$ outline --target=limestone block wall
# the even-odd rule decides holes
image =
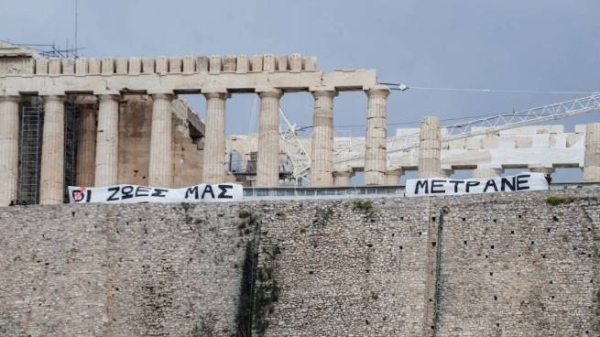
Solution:
[[[0,333],[10,336],[235,336],[252,311],[253,336],[431,336],[480,336],[596,336],[600,334],[600,190],[595,187],[565,192],[540,192],[417,199],[396,198],[206,204],[69,205],[0,208]],[[248,279],[254,279],[252,304],[244,294]],[[254,272],[250,278],[248,264]]]
[[[391,200],[370,201],[324,202],[315,203],[299,202],[287,205],[282,213],[280,203],[267,208],[260,241],[262,251],[273,251],[277,246],[282,252],[274,259],[267,254],[260,255],[259,265],[265,269],[272,268],[274,281],[279,286],[279,301],[274,305],[272,314],[268,315],[269,325],[265,336],[422,336],[425,309],[427,256],[428,245],[428,218],[430,213],[429,200],[423,200],[420,207],[410,209],[407,204]]]
[[[148,95],[126,95],[122,107],[119,120],[119,183],[127,184],[148,185],[149,156],[153,101]],[[197,145],[198,140],[191,139],[188,118],[188,106],[179,100],[174,100],[172,105],[173,109],[172,119],[173,123],[173,143],[172,148],[173,178],[172,187],[180,187],[198,184],[201,180],[202,172],[202,148]]]
[[[586,194],[574,193],[565,199],[568,204],[556,206],[548,205],[546,195],[533,195],[523,194],[516,198],[507,195],[478,202],[463,202],[453,199],[445,203],[449,208],[449,214],[444,217],[440,271],[439,336],[473,335],[486,336],[591,336],[600,334],[600,207],[599,194],[599,190]]]
[[[212,336],[229,336],[235,333],[234,328],[242,274],[240,270],[244,260],[246,236],[238,234],[237,222],[238,214],[230,211],[230,206],[213,205],[209,208],[165,204],[120,206],[92,205],[51,207],[1,208],[0,272],[0,335],[7,336]]]
[[[263,222],[261,245],[263,251],[272,251],[278,246],[281,253],[274,258],[267,254],[260,255],[260,266],[272,269],[273,278],[279,286],[279,300],[273,307],[265,336],[433,336],[436,329],[436,336],[540,336],[544,335],[579,336],[600,334],[600,201],[596,189],[587,193],[575,192],[561,197],[566,204],[554,206],[547,204],[548,192],[450,198],[382,200],[371,203],[359,201],[306,203],[300,202],[288,206],[281,213],[279,204],[270,208]],[[439,237],[440,211],[444,206],[447,210]]]

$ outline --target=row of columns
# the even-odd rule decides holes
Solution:
[[[119,94],[103,94],[96,96],[79,96],[75,102],[81,106],[80,129],[78,140],[79,154],[77,160],[77,183],[86,186],[105,186],[118,184],[119,115]],[[40,183],[40,204],[62,204],[64,190],[64,151],[65,95],[45,95],[44,99],[45,119],[42,139],[42,157]],[[352,175],[340,173],[334,175],[333,160],[334,134],[333,127],[333,101],[337,93],[334,89],[314,89],[313,94],[315,101],[313,122],[314,126],[312,146],[312,186],[322,187],[342,184],[347,185]],[[279,127],[280,123],[279,106],[283,92],[275,87],[257,90],[261,102],[259,143],[259,158],[257,168],[257,187],[276,187],[279,183]],[[367,89],[368,103],[365,161],[366,185],[383,185],[386,181],[386,108],[389,89],[383,85]],[[172,133],[171,122],[171,101],[173,96],[169,94],[152,94],[153,103],[149,174],[149,185],[169,187],[172,179],[171,146]],[[6,154],[6,159],[0,163],[0,183],[3,187],[0,196],[0,204],[6,204],[17,198],[19,130],[19,96],[1,96],[0,101],[0,153]],[[225,122],[226,100],[229,96],[226,90],[205,93],[207,108],[203,179],[203,183],[218,183],[226,180],[225,161]]]
[[[344,175],[340,172],[334,172],[333,157],[334,142],[333,119],[333,105],[337,92],[333,89],[314,88],[312,92],[314,99],[311,176],[311,187],[325,187],[344,184],[349,185],[351,174]],[[275,187],[279,185],[280,120],[279,107],[283,91],[275,88],[261,88],[257,90],[260,99],[260,120],[256,187]],[[387,98],[390,92],[388,86],[376,86],[367,90],[368,102],[365,160],[366,185],[381,185],[385,184],[387,130],[386,125]],[[204,94],[207,101],[207,117],[205,121],[205,140],[203,182],[208,183],[219,183],[226,179],[225,162],[225,104],[228,94],[224,91]]]
[[[82,107],[79,127],[76,183],[86,186],[104,186],[118,184],[119,95],[79,96],[75,102]],[[44,117],[40,177],[40,204],[62,204],[65,189],[64,172],[65,155],[64,151],[65,139],[65,95],[47,95],[43,97],[44,105]],[[4,156],[0,162],[0,205],[7,205],[18,197],[19,109],[20,96],[0,96],[0,152]],[[152,118],[151,146],[150,151],[149,183],[153,186],[169,187],[172,180],[172,164],[171,145],[172,141],[171,102],[173,96],[168,94],[151,95],[154,100]]]

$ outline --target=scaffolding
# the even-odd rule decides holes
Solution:
[[[39,199],[42,143],[44,116],[44,109],[42,104],[38,101],[34,101],[30,104],[24,105],[20,112],[19,169],[18,202],[22,204],[39,204]],[[65,157],[64,166],[64,178],[65,186],[75,186],[76,182],[77,133],[78,108],[75,104],[65,103],[65,138],[64,153]],[[68,197],[67,190],[65,187],[64,196],[64,201],[68,203]]]
[[[23,106],[20,115],[20,135],[19,158],[19,170],[18,201],[22,204],[35,204],[39,203],[40,164],[41,158],[42,135],[44,118],[43,110],[43,106],[34,102],[31,106]]]
[[[68,204],[69,200],[68,192],[66,186],[76,186],[77,183],[76,178],[77,138],[77,129],[79,113],[77,105],[67,102],[65,105],[65,143],[64,154],[65,158],[64,173],[64,180],[65,184],[64,195],[64,202]]]

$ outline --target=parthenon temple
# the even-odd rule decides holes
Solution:
[[[558,167],[581,167],[586,181],[600,181],[600,123],[593,123],[568,135],[555,127],[530,135],[510,136],[498,133],[442,145],[440,136],[443,131],[437,118],[426,118],[420,131],[420,148],[393,155],[386,154],[387,147],[402,135],[387,138],[387,99],[391,91],[387,86],[379,84],[375,70],[364,69],[323,72],[318,69],[316,58],[296,54],[277,56],[269,54],[258,55],[138,58],[46,58],[29,49],[0,42],[0,206],[16,200],[26,200],[31,203],[56,204],[64,202],[66,185],[89,186],[105,186],[119,184],[135,184],[165,187],[178,187],[192,184],[230,182],[238,179],[228,164],[234,150],[243,157],[244,166],[253,160],[255,165],[255,179],[248,183],[256,187],[277,187],[280,183],[281,140],[279,107],[282,95],[303,91],[314,96],[313,129],[311,139],[304,140],[310,160],[310,185],[316,187],[347,186],[354,172],[365,171],[365,185],[399,184],[399,177],[407,170],[418,170],[421,177],[447,175],[455,168],[474,168],[477,176],[499,175],[504,168],[520,167],[546,172]],[[335,96],[344,91],[362,91],[366,93],[366,136],[360,140],[336,137],[333,126]],[[244,142],[245,136],[226,137],[225,120],[227,98],[240,93],[257,95],[260,99],[260,131],[252,141]],[[180,95],[201,94],[206,98],[206,118],[203,122]],[[545,151],[552,151],[553,156],[544,156]],[[519,154],[503,156],[507,152]]]

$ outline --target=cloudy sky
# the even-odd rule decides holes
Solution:
[[[470,0],[305,0],[301,1],[265,0],[246,1],[161,0],[79,0],[79,18],[78,45],[83,48],[79,54],[88,57],[170,56],[226,54],[297,53],[317,56],[321,70],[349,68],[376,68],[381,82],[405,83],[412,87],[477,88],[521,90],[600,92],[600,19],[600,0],[512,0],[492,1]],[[423,116],[434,115],[447,119],[525,109],[586,95],[502,93],[498,92],[482,93],[412,89],[405,92],[393,92],[389,101],[388,117],[390,134],[399,126],[414,126]],[[74,44],[75,0],[0,0],[0,38],[16,43],[41,43]],[[340,135],[363,135],[365,130],[366,94],[359,92],[341,94],[335,101],[335,124]],[[251,117],[255,100],[254,95],[234,95],[228,103],[228,134],[245,133],[258,129]],[[311,125],[312,99],[309,94],[290,94],[283,97],[282,104],[289,118],[299,126]],[[574,125],[600,119],[599,114],[571,118],[561,122],[570,130]],[[190,98],[202,117],[205,109],[203,97]]]

